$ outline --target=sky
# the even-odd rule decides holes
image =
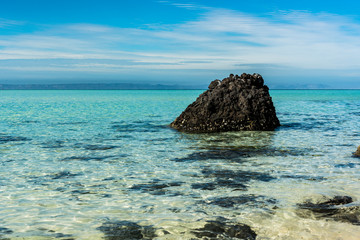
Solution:
[[[137,83],[206,86],[214,79],[223,79],[231,73],[240,74],[244,72],[261,74],[269,88],[360,88],[360,2],[347,0],[340,1],[306,0],[300,1],[278,0],[273,1],[257,0],[182,0],[59,0],[0,0],[0,84],[107,83]]]

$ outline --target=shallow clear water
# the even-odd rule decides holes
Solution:
[[[19,239],[100,239],[106,236],[106,224],[127,221],[143,226],[150,226],[157,239],[194,239],[193,230],[203,226],[205,222],[223,217],[231,222],[248,224],[257,234],[259,239],[360,239],[360,226],[327,218],[322,219],[298,214],[298,204],[310,199],[340,195],[350,196],[355,200],[354,205],[358,205],[360,198],[360,159],[353,158],[352,154],[360,143],[360,91],[350,90],[272,90],[271,94],[282,126],[273,132],[235,132],[211,134],[183,134],[167,127],[202,91],[130,91],[120,90],[116,91],[0,91],[0,238]]]

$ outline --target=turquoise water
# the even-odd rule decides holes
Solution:
[[[348,195],[355,200],[354,204],[360,204],[360,160],[351,156],[360,143],[360,90],[272,90],[271,94],[282,126],[273,132],[235,132],[212,134],[183,134],[167,127],[202,91],[196,90],[151,91],[119,90],[115,91],[0,91],[0,238],[15,239],[111,239],[104,229],[107,224],[125,221],[151,227],[158,239],[194,239],[193,229],[201,228],[207,221],[225,217],[228,221],[248,224],[258,235],[258,239],[359,239],[360,227],[346,222],[299,216],[296,205],[308,199],[316,199],[325,196]]]

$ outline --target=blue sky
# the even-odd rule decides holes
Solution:
[[[356,1],[287,1],[283,0],[269,1],[210,0],[206,1],[170,1],[146,0],[142,1],[74,0],[13,0],[1,2],[0,13],[0,84],[37,83],[106,83],[119,82],[175,84],[205,86],[214,79],[226,77],[229,73],[256,72],[263,75],[267,84],[273,88],[360,88],[360,3]]]

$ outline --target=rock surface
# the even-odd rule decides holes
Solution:
[[[183,132],[218,132],[231,131],[254,130],[272,130],[281,125],[276,115],[275,108],[269,93],[269,88],[265,85],[261,75],[257,74],[252,75],[244,73],[241,76],[230,74],[230,76],[222,80],[215,80],[210,83],[209,89],[200,95],[197,100],[188,106],[185,111],[170,124],[171,127]]]

